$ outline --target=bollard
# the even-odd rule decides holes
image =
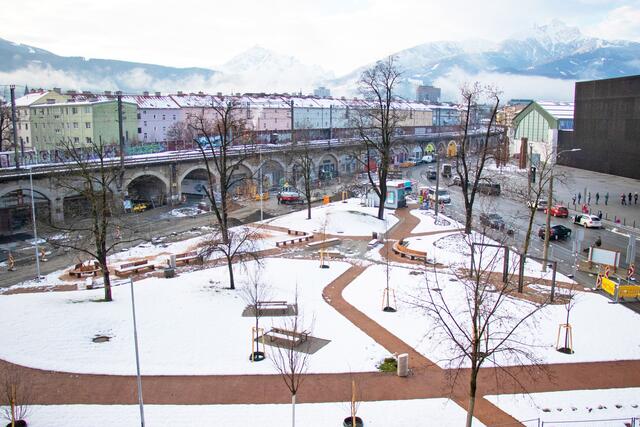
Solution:
[[[408,357],[409,357],[407,353],[404,353],[397,356],[397,375],[400,377],[407,377],[409,368],[408,367]]]
[[[623,220],[623,225],[626,226],[626,217],[624,217]]]

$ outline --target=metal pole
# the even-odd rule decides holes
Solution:
[[[439,197],[438,193],[439,191],[440,169],[440,155],[438,152],[437,156],[436,169],[436,182],[435,203],[435,218],[437,224],[439,209]]]
[[[10,85],[11,112],[12,114],[12,130],[14,146],[14,152],[15,168],[18,169],[20,168],[20,161],[18,151],[18,141],[17,132],[16,117],[15,94],[15,85]]]
[[[261,143],[259,146],[259,163],[260,167],[259,171],[260,181],[259,185],[260,197],[260,220],[263,221],[263,185],[262,164],[262,152]]]
[[[140,370],[139,354],[137,332],[136,319],[135,306],[134,287],[133,278],[130,278],[131,298],[132,308],[132,312],[134,335],[134,342],[136,363],[138,396],[140,413],[141,427],[145,426],[144,417],[143,399],[142,390],[142,384]]]
[[[39,248],[37,230],[35,208],[34,195],[33,184],[32,171],[32,167],[29,167],[30,189],[31,203],[32,217],[33,225],[34,241],[36,261],[36,274],[37,272],[36,281],[39,282],[41,275],[40,269]]]
[[[124,173],[125,167],[124,163],[125,159],[125,143],[123,129],[123,120],[122,101],[122,97],[121,93],[117,93],[117,102],[118,124],[119,138],[120,160],[120,175],[118,183],[119,189],[121,190],[123,185],[124,179]],[[102,146],[100,148],[102,151]]]
[[[550,236],[550,227],[551,209],[553,197],[553,166],[551,166],[550,172],[549,187],[549,191],[547,205],[547,210],[545,228],[545,235],[543,253],[543,259],[542,272],[547,272],[547,267],[549,246]]]

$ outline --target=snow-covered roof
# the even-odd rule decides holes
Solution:
[[[544,101],[536,101],[537,104],[545,110],[557,120],[564,119],[574,119],[574,102],[566,102]]]
[[[16,99],[15,103],[17,107],[25,107],[29,106],[41,98],[49,92],[45,91],[38,91],[36,92],[32,92],[28,94]]]
[[[133,102],[137,104],[138,108],[143,109],[178,109],[181,107],[169,96],[160,96],[142,95],[137,96],[123,96],[123,101],[128,101]]]
[[[92,98],[73,98],[65,102],[61,102],[40,104],[33,106],[34,108],[38,108],[59,107],[64,106],[69,107],[94,105],[103,103],[116,102],[116,99],[109,98],[105,97],[97,96]],[[123,103],[128,104],[135,104],[135,102],[129,101],[125,101],[123,98]]]
[[[171,99],[177,104],[179,108],[202,108],[216,106],[220,106],[221,100],[229,97],[220,97],[211,95],[201,94],[184,94],[182,95],[170,95]]]

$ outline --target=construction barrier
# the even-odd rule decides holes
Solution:
[[[610,279],[606,277],[602,277],[601,284],[601,289],[612,296],[617,303],[621,299],[626,299],[633,298],[637,299],[640,298],[640,286],[636,285],[629,285],[631,284],[624,285],[617,283]]]

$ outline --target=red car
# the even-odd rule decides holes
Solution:
[[[552,205],[550,212],[551,216],[565,218],[567,218],[569,214],[568,208],[560,205],[554,205],[553,207]],[[545,207],[544,211],[545,215],[547,213],[547,209]]]

